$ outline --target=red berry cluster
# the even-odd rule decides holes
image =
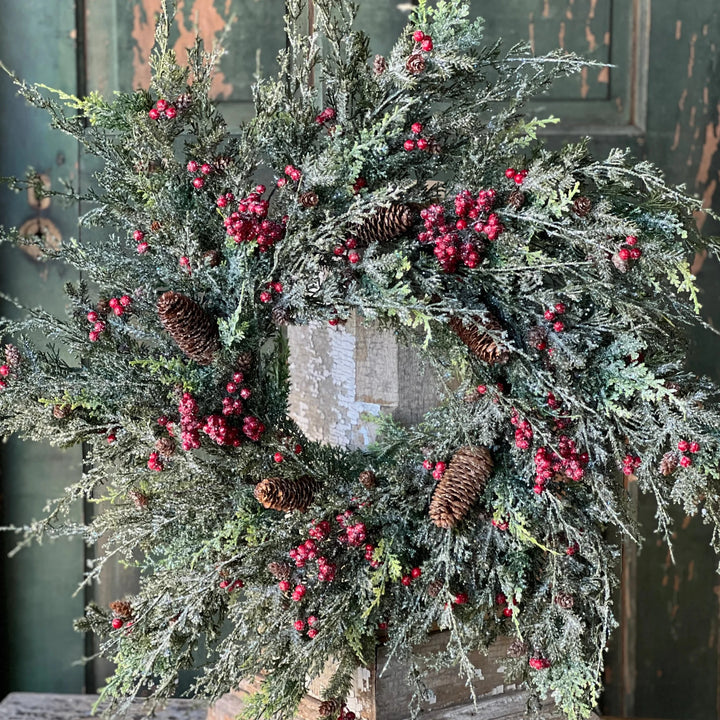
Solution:
[[[205,184],[205,180],[204,178],[212,173],[214,169],[212,165],[206,162],[202,163],[195,160],[189,160],[186,166],[187,172],[195,176],[192,181],[193,186],[198,190],[203,188]],[[199,170],[200,175],[197,174]]]
[[[328,562],[326,558],[322,556],[317,559],[318,565],[318,581],[325,582],[332,582],[334,579],[337,571],[337,567],[335,564]]]
[[[366,179],[362,177],[358,177],[353,185],[353,193],[358,194],[363,188],[367,187],[367,183]]]
[[[217,198],[216,202],[216,206],[221,209],[227,207],[229,203],[233,202],[235,198],[234,194],[230,192],[227,192]]]
[[[259,185],[246,197],[241,199],[237,206],[237,210],[223,220],[227,235],[232,237],[235,243],[242,243],[256,241],[260,251],[264,252],[284,237],[285,229],[284,221],[280,223],[268,219],[269,202],[261,197],[266,191],[265,185]]]
[[[417,45],[419,43],[419,49],[425,52],[431,52],[433,49],[433,42],[431,37],[420,30],[416,30],[413,34],[413,39]]]
[[[440,480],[444,474],[446,470],[446,463],[442,461],[438,461],[437,463],[433,463],[430,459],[425,459],[423,462],[423,467],[425,470],[432,471],[433,479]]]
[[[232,592],[243,587],[244,587],[244,582],[239,579],[233,581],[224,579],[225,580],[220,581],[219,586],[221,589],[225,589],[229,592]]]
[[[529,660],[529,666],[536,670],[542,670],[547,669],[551,666],[551,662],[549,659],[542,657],[531,657]]]
[[[147,462],[147,467],[151,470],[155,471],[160,472],[164,470],[164,464],[158,452],[154,451],[150,455]]]
[[[336,116],[336,112],[334,108],[330,107],[327,107],[316,116],[315,121],[318,125],[323,125],[334,120]]]
[[[574,481],[580,481],[584,475],[584,469],[589,461],[589,455],[585,452],[579,453],[575,441],[566,435],[562,435],[559,439],[558,448],[559,454],[546,447],[541,447],[536,451],[534,459],[536,470],[535,484],[533,489],[536,494],[542,493],[550,479],[557,474],[563,475]]]
[[[348,511],[336,517],[337,522],[344,528],[344,532],[337,537],[340,543],[347,544],[354,547],[359,547],[363,545],[366,539],[366,525],[362,522],[357,522],[349,525],[347,521],[352,513]]]
[[[273,297],[273,292],[277,294],[281,294],[283,290],[283,285],[279,282],[268,282],[266,285],[266,290],[261,291],[259,297],[260,302],[264,303],[268,303],[272,301]]]
[[[355,264],[359,262],[361,258],[360,254],[356,251],[357,245],[357,240],[351,237],[345,240],[344,245],[338,245],[333,248],[333,254],[337,257],[345,256],[346,250],[348,251],[346,257],[347,261],[351,264]]]
[[[630,454],[626,454],[623,463],[622,471],[624,475],[628,476],[633,475],[636,469],[640,466],[641,462],[641,458],[638,456],[634,456]]]
[[[330,522],[326,520],[321,521],[315,521],[309,530],[308,533],[312,539],[319,541],[325,540],[330,536],[331,528]]]
[[[369,543],[365,545],[365,560],[369,563],[372,568],[376,568],[380,566],[380,562],[374,559],[375,546]]]
[[[89,311],[86,316],[88,321],[93,324],[93,329],[89,332],[88,336],[91,342],[96,342],[100,336],[106,329],[106,323],[99,318],[99,314],[95,311]]]
[[[291,181],[295,182],[299,182],[302,174],[300,170],[291,164],[287,164],[284,169],[284,173]],[[285,183],[280,184],[280,180],[285,180],[282,177],[278,182],[278,186],[282,187]]]
[[[556,332],[561,332],[565,330],[565,326],[562,320],[559,320],[557,316],[565,314],[567,308],[565,304],[561,302],[558,302],[551,308],[546,309],[543,316],[546,321],[552,323],[552,329]]]
[[[308,560],[315,560],[317,557],[317,546],[312,537],[289,551],[289,556],[295,563],[296,567],[301,568],[305,566]]]
[[[512,601],[512,607],[510,602],[509,603],[505,594],[499,591],[496,596],[495,601],[498,606],[503,607],[502,613],[504,617],[512,617],[513,613],[513,606],[517,605],[514,597]]]
[[[454,207],[456,218],[454,223],[445,217],[445,209],[442,205],[436,204],[422,210],[421,215],[426,230],[418,235],[418,240],[422,243],[434,243],[434,253],[438,261],[446,272],[455,272],[460,262],[471,269],[478,265],[485,241],[477,236],[483,233],[490,242],[496,240],[504,229],[497,215],[491,211],[497,197],[496,190],[491,189],[480,191],[475,199],[467,189],[455,197]]]
[[[127,311],[132,302],[131,296],[125,294],[118,298],[114,297],[107,302],[109,306],[117,317],[122,316]]]
[[[182,447],[186,451],[200,448],[200,436],[199,432],[202,426],[198,418],[198,406],[197,402],[190,393],[186,392],[182,395],[178,408],[180,416],[181,438]]]
[[[427,151],[430,146],[430,142],[426,137],[422,137],[423,127],[420,122],[414,122],[411,127],[411,132],[416,138],[410,138],[405,141],[403,145],[404,149],[409,152],[415,150]]]
[[[153,107],[147,112],[150,119],[157,121],[162,118],[173,119],[177,116],[177,108],[171,103],[165,99],[160,98],[156,101]]]
[[[529,448],[533,437],[533,431],[530,423],[526,420],[521,420],[517,411],[513,411],[510,422],[516,428],[515,433],[515,446],[523,451]]]
[[[137,244],[137,250],[138,254],[144,254],[148,250],[150,246],[145,240],[145,234],[142,230],[136,229],[133,233],[133,238]]]
[[[633,260],[638,260],[642,256],[642,252],[638,246],[637,248],[638,239],[634,236],[627,236],[624,242],[618,250],[617,254],[620,259],[624,261]]]
[[[685,468],[692,466],[692,460],[689,455],[683,454],[688,452],[694,454],[700,451],[700,444],[694,441],[691,442],[683,439],[678,442],[678,449],[682,454],[678,461],[681,466]]]
[[[492,525],[496,528],[501,531],[507,531],[509,527],[509,521],[505,520],[494,519],[492,521]]]
[[[422,573],[421,568],[417,567],[413,567],[409,574],[402,575],[401,582],[402,584],[407,587],[411,585],[412,581],[417,579],[421,577]]]
[[[238,447],[241,443],[241,436],[236,426],[230,424],[227,417],[223,415],[211,414],[206,417],[202,426],[202,431],[212,440],[221,446],[227,446]]]
[[[527,170],[521,170],[519,171],[509,167],[505,170],[505,174],[506,178],[514,181],[518,186],[523,184],[524,181],[528,174]]]
[[[319,621],[315,615],[308,616],[306,621],[300,619],[296,620],[293,624],[294,629],[299,632],[303,632],[306,627],[306,623],[308,627],[307,634],[310,639],[312,639],[317,636],[318,632],[317,628],[314,627]]]
[[[240,383],[242,383],[244,378],[243,373],[239,372],[234,372],[231,380],[227,383],[225,388],[229,396],[222,399],[222,414],[226,416],[242,414],[244,407],[241,399],[230,397],[239,391],[242,398],[247,399],[251,396],[251,392],[249,388],[239,388]]]
[[[265,426],[257,417],[251,416],[246,416],[243,421],[242,431],[251,441],[258,441],[265,430]]]
[[[307,591],[307,587],[302,584],[297,584],[292,593],[291,598],[294,602],[300,602],[305,595]]]

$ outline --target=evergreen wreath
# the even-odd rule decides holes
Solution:
[[[118,665],[103,694],[122,706],[139,693],[172,695],[179,670],[192,665],[201,642],[208,652],[194,690],[215,697],[261,672],[265,682],[247,712],[290,717],[312,679],[335,659],[321,712],[340,717],[353,672],[384,640],[391,656],[408,664],[416,712],[426,693],[422,678],[429,664],[414,649],[435,625],[449,632],[448,646],[429,665],[457,665],[472,687],[475,670],[468,654],[505,635],[515,638],[505,670],[539,698],[551,693],[569,718],[586,717],[598,698],[604,647],[614,624],[611,603],[619,548],[610,531],[638,538],[622,477],[631,475],[657,499],[659,530],[670,543],[670,502],[719,527],[718,388],[685,369],[685,327],[702,322],[688,256],[717,243],[700,238],[692,216],[701,203],[663,181],[659,170],[616,149],[604,160],[592,159],[584,142],[550,152],[536,134],[552,120],[527,119],[520,111],[556,78],[581,70],[584,61],[563,51],[536,58],[523,46],[483,45],[482,26],[459,0],[421,2],[389,56],[370,58],[367,37],[351,29],[354,10],[348,1],[314,0],[317,33],[303,32],[305,0],[287,0],[287,49],[280,53],[280,74],[256,82],[254,118],[232,135],[208,94],[216,55],[196,45],[182,69],[167,46],[171,15],[165,8],[157,26],[151,87],[106,101],[99,96],[54,98],[15,78],[21,93],[104,163],[82,224],[106,230],[44,252],[80,269],[91,284],[68,285],[69,313],[64,320],[32,308],[21,321],[1,321],[7,344],[0,399],[3,432],[65,446],[87,443],[87,470],[41,522],[25,529],[27,542],[43,533],[105,538],[105,552],[86,575],[91,584],[112,555],[140,563],[141,590],[104,608],[92,605],[77,626],[103,637],[102,651]],[[413,428],[380,417],[377,443],[359,450],[310,442],[287,415],[288,376],[283,324],[342,323],[352,313],[391,329],[435,367],[446,398]],[[85,528],[61,520],[73,501],[103,495],[102,512]],[[27,336],[38,329],[59,347],[34,345]],[[5,242],[29,242],[8,230]]]

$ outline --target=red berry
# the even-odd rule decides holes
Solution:
[[[572,556],[578,552],[579,548],[578,544],[577,543],[573,543],[566,548],[566,555],[571,556]]]
[[[411,125],[411,131],[412,133],[417,135],[421,133],[423,129],[422,123],[416,122]]]
[[[425,38],[426,37],[424,32],[420,30],[416,30],[413,34],[413,38],[415,42],[422,42]]]
[[[677,446],[679,451],[682,452],[686,452],[689,450],[690,444],[687,440],[680,440]]]
[[[101,334],[96,331],[91,331],[88,335],[89,338],[91,342],[96,342]]]
[[[467,603],[469,598],[467,594],[465,593],[457,593],[455,597],[454,602],[456,605],[462,605]]]
[[[357,241],[356,239],[351,237],[352,238],[348,238],[345,242],[345,246],[346,248],[351,250],[356,248],[357,246]]]
[[[142,242],[137,245],[137,250],[138,254],[142,254],[146,253],[150,246],[147,242]]]
[[[440,461],[436,463],[435,468],[437,471],[441,473],[441,474],[445,472],[446,468],[446,463],[441,461]]]
[[[339,256],[343,255],[345,252],[345,248],[342,246],[336,246],[333,250],[334,255]]]
[[[244,380],[244,376],[242,372],[234,372],[232,376],[232,381],[236,383],[240,383]]]
[[[0,376],[5,377],[9,376],[10,369],[8,365],[4,364],[0,366]]]
[[[287,179],[283,177],[281,177],[277,179],[276,183],[277,187],[281,188],[285,186],[287,183]]]
[[[487,388],[486,385],[481,384],[476,387],[478,394],[483,395],[487,392]]]
[[[283,284],[279,282],[275,282],[272,284],[272,288],[276,293],[281,294],[283,291]]]
[[[209,175],[212,171],[212,167],[209,163],[204,163],[200,168],[200,172],[204,175]]]
[[[434,466],[434,464],[431,460],[427,459],[426,458],[423,462],[423,468],[428,471],[433,470]]]
[[[505,176],[509,179],[513,179],[516,173],[514,169],[512,168],[507,168],[505,172]]]
[[[307,624],[312,627],[313,626],[318,622],[318,618],[314,615],[310,615],[307,619]]]
[[[279,589],[283,592],[285,592],[289,591],[290,587],[290,582],[286,580],[282,580],[278,584]]]
[[[222,580],[218,585],[220,589],[226,589],[230,586],[230,582],[227,580]]]
[[[233,382],[228,382],[226,385],[226,390],[229,394],[233,394],[238,391],[237,390],[237,385]]]
[[[360,256],[357,252],[353,251],[348,254],[348,260],[351,264],[355,264],[359,262],[361,258],[360,257]]]
[[[135,230],[133,233],[133,239],[137,242],[141,242],[144,238],[145,237],[144,233],[140,230]]]
[[[266,291],[262,291],[259,296],[260,302],[264,303],[268,303],[272,301],[272,296],[270,292]]]
[[[559,314],[564,314],[566,311],[566,307],[564,303],[559,302],[555,304],[554,309],[555,307],[555,312]]]
[[[422,573],[421,569],[418,567],[414,567],[411,571],[411,578],[416,579],[420,577]]]
[[[190,264],[190,259],[186,256],[181,256],[179,259],[179,264],[182,266],[189,266]]]
[[[98,318],[98,314],[94,311],[90,311],[87,315],[87,320],[92,323],[93,323],[97,322]]]
[[[507,607],[503,609],[503,615],[506,617],[512,617],[513,613],[513,609],[511,607]]]
[[[428,52],[432,51],[434,46],[433,47],[433,42],[431,38],[427,36],[426,36],[424,40],[421,43],[421,47],[423,51]]]
[[[410,151],[414,150],[416,146],[416,142],[413,139],[409,139],[404,142],[403,146],[406,151]]]
[[[685,468],[691,466],[692,462],[691,458],[688,455],[684,455],[680,457],[679,462],[680,465]]]
[[[122,307],[127,307],[131,305],[132,301],[131,297],[128,295],[124,295],[119,298],[119,302]]]
[[[294,453],[299,455],[300,454],[303,452],[303,448],[302,445],[298,444],[295,444],[294,449]]]
[[[177,111],[175,107],[174,106],[170,106],[165,110],[165,114],[166,118],[170,119],[174,119],[177,115]]]
[[[304,621],[300,620],[298,620],[294,622],[294,629],[299,632],[301,632],[305,629],[305,625]]]
[[[506,604],[507,600],[506,596],[502,593],[497,593],[496,596],[495,600],[496,604],[501,606]]]
[[[638,241],[637,237],[633,236],[627,236],[625,241],[627,245],[634,246],[636,245]]]
[[[626,248],[620,248],[618,252],[618,256],[621,260],[625,261],[629,259],[630,259],[630,251]]]
[[[421,138],[417,140],[417,147],[418,149],[423,151],[427,149],[429,144],[427,140],[425,138]]]
[[[193,186],[197,189],[201,189],[204,185],[204,179],[200,177],[195,177],[192,182]]]
[[[218,207],[222,208],[226,207],[227,203],[227,199],[223,196],[222,196],[217,199],[216,204]]]
[[[198,169],[199,165],[195,160],[191,160],[187,163],[186,167],[187,171],[191,173],[195,173]]]
[[[148,115],[152,120],[156,120],[160,117],[160,113],[159,112],[156,108],[153,108],[148,111]]]
[[[561,321],[556,321],[553,325],[553,330],[558,333],[564,331],[565,327],[563,322]]]
[[[108,305],[112,308],[116,308],[119,304],[119,300],[117,298],[113,297],[108,301]]]
[[[116,440],[117,439],[115,434],[114,433],[110,433],[107,437],[107,442],[110,444],[114,443]]]
[[[242,388],[240,391],[240,395],[242,399],[246,400],[250,398],[252,394],[252,391],[248,388]]]
[[[523,172],[519,172],[515,174],[513,178],[514,182],[518,185],[522,184],[526,176]]]
[[[405,575],[401,577],[401,582],[404,586],[408,586],[411,584],[412,580],[411,576],[409,575]]]
[[[284,461],[284,457],[280,452],[276,452],[273,456],[274,462],[278,463],[282,463]]]
[[[638,260],[642,256],[642,252],[639,248],[634,247],[629,250],[630,258],[634,260]]]
[[[699,443],[695,442],[691,442],[689,448],[690,453],[695,453],[699,452],[700,448],[700,447]],[[1,372],[2,368],[0,368]]]
[[[554,311],[552,310],[546,310],[544,313],[544,319],[548,321],[554,321],[556,316]]]
[[[319,631],[313,628],[310,628],[307,633],[307,634],[310,639],[314,639],[317,635]]]
[[[161,98],[162,99],[158,99],[154,106],[161,112],[163,112],[168,106],[168,101],[165,99]]]
[[[112,621],[112,627],[115,629],[119,629],[123,627],[124,623],[122,619],[118,618],[114,618]]]

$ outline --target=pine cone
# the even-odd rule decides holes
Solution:
[[[467,446],[458,450],[451,460],[447,469],[435,489],[430,505],[429,514],[433,523],[442,528],[452,528],[463,519],[483,489],[488,478],[492,474],[493,464],[492,456],[487,448]]]
[[[61,420],[70,417],[72,414],[72,410],[70,404],[55,404],[53,407],[53,416],[57,419]]]
[[[413,226],[415,213],[409,205],[401,204],[394,204],[388,207],[380,208],[362,223],[355,232],[355,236],[360,247],[366,247],[372,242],[385,242],[393,239],[407,232]]]
[[[338,715],[342,707],[342,702],[339,700],[334,698],[321,702],[318,708],[318,713],[320,717],[326,717]]]
[[[406,62],[406,70],[411,74],[416,75],[422,73],[426,66],[425,58],[419,53],[413,53],[408,58]]]
[[[186,110],[190,106],[192,101],[190,93],[183,93],[177,97],[174,104],[177,110],[182,112]]]
[[[301,205],[306,208],[312,208],[317,206],[319,202],[318,196],[315,192],[309,191],[300,195],[299,200]]]
[[[130,603],[126,601],[116,600],[108,604],[112,612],[118,617],[124,620],[128,620],[132,618],[132,608]]]
[[[435,598],[438,596],[443,587],[444,583],[440,580],[435,579],[429,584],[427,588],[427,593],[430,597]]]
[[[367,489],[372,489],[376,487],[376,476],[374,472],[370,470],[365,470],[360,473],[359,478],[359,482]]]
[[[292,571],[292,567],[290,564],[282,562],[270,562],[267,567],[268,571],[276,578],[280,581],[285,581],[289,579]]]
[[[256,485],[254,492],[254,496],[265,508],[287,512],[294,510],[306,511],[307,507],[312,501],[315,485],[314,480],[307,476],[297,478],[266,478]]]
[[[374,72],[378,76],[383,74],[387,69],[387,62],[385,58],[381,55],[377,54],[374,58],[373,65]]]
[[[547,329],[541,326],[535,326],[530,328],[527,334],[527,341],[530,346],[536,349],[540,349],[547,343]]]
[[[152,220],[150,224],[150,231],[153,232],[157,232],[161,229],[162,225],[158,220]]]
[[[519,639],[515,639],[509,646],[506,654],[510,657],[517,658],[525,657],[529,653],[529,649],[528,645]]]
[[[141,510],[147,508],[148,504],[148,499],[145,494],[138,490],[129,490],[128,496],[133,502],[137,510]]]
[[[674,473],[677,468],[679,460],[678,452],[671,451],[666,453],[661,460],[660,465],[660,471],[663,476],[668,476]]]
[[[593,205],[592,201],[588,197],[582,196],[575,199],[573,203],[573,212],[580,217],[585,217],[589,214],[592,209]]]
[[[155,448],[159,453],[162,456],[167,458],[172,456],[174,453],[176,448],[176,444],[174,439],[170,437],[162,437],[157,440],[155,444]]]
[[[293,320],[293,313],[287,308],[276,305],[272,310],[271,316],[274,323],[279,326],[282,325],[289,325]]]
[[[249,372],[252,369],[254,357],[252,351],[242,351],[238,356],[236,362],[236,367],[238,371],[245,373]]]
[[[202,365],[211,365],[214,356],[220,348],[217,321],[204,310],[192,299],[184,295],[167,290],[159,299],[157,303],[157,310],[161,323],[181,350],[191,359]]]
[[[12,344],[5,344],[5,357],[6,363],[11,370],[16,370],[20,364],[21,360],[21,356],[20,352],[16,346]]]
[[[621,258],[619,254],[615,252],[612,256],[611,260],[616,269],[623,274],[627,272],[629,265],[628,261]]]
[[[203,255],[206,264],[213,268],[219,266],[222,260],[222,256],[220,252],[216,250],[207,250]]]
[[[487,332],[483,332],[481,328],[489,330],[501,330],[501,324],[491,316],[488,320],[483,321],[479,318],[471,318],[472,325],[466,327],[461,319],[454,317],[450,318],[448,326],[471,351],[476,356],[491,365],[497,363],[504,364],[510,359],[510,352],[505,348],[499,345]]]
[[[516,209],[520,209],[524,205],[526,198],[525,194],[519,190],[514,190],[509,196],[507,200],[507,205]]]
[[[223,156],[217,156],[213,161],[213,166],[217,172],[224,173],[228,170],[232,163],[231,157]]]
[[[558,606],[564,609],[569,609],[573,607],[574,603],[574,598],[571,594],[565,593],[560,593],[555,597],[554,601]]]

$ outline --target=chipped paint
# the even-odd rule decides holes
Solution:
[[[597,0],[591,0],[591,1],[588,18],[591,20],[595,18],[596,9],[597,5]]]
[[[695,56],[697,37],[696,32],[692,37],[690,43],[690,54],[688,64],[688,69],[687,74],[688,78],[691,78],[693,74],[695,60]]]
[[[532,54],[535,55],[535,30],[534,13],[530,13],[529,17],[528,34],[529,42]]]
[[[565,49],[565,40],[566,26],[565,22],[560,22],[560,28],[558,36],[558,44],[560,48]]]
[[[681,94],[680,98],[678,102],[678,106],[681,112],[684,111],[685,103],[687,99],[688,92],[688,88],[684,88]]]
[[[611,41],[611,34],[608,30],[604,35],[604,37],[603,42],[605,46],[609,46]]]
[[[594,52],[598,46],[595,35],[592,33],[589,22],[585,27],[585,34],[589,52]]]
[[[610,80],[610,67],[603,67],[598,71],[597,82],[600,83],[607,84]]]
[[[682,35],[682,20],[678,19],[676,22],[675,38],[676,40],[680,40]]]
[[[682,127],[681,123],[677,121],[674,134],[673,143],[671,147],[671,151],[675,151],[679,147],[680,143]]]
[[[588,67],[583,67],[581,71],[581,97],[584,99],[588,97],[590,86],[588,82]]]
[[[713,158],[717,152],[720,145],[720,126],[710,122],[706,125],[705,141],[697,173],[695,178],[696,186],[704,186],[710,179],[710,170]],[[720,110],[720,104],[717,109]]]
[[[135,44],[133,48],[133,87],[147,87],[150,81],[150,71],[149,58],[154,42],[154,19],[161,10],[161,0],[142,0],[133,7],[133,25],[131,34]],[[211,48],[226,26],[226,21],[216,9],[212,0],[190,0],[191,5],[188,9],[189,16],[194,18],[198,32],[207,47]],[[186,0],[178,0],[175,20],[180,34],[174,45],[179,64],[187,64],[187,48],[193,46],[195,39],[195,30],[193,26],[185,27],[185,13]],[[225,80],[224,74],[218,70],[213,77],[212,88],[213,98],[230,97],[234,86]],[[230,1],[226,0],[226,9]]]
[[[549,18],[550,16],[550,0],[544,0],[544,3],[542,17],[545,18]]]

